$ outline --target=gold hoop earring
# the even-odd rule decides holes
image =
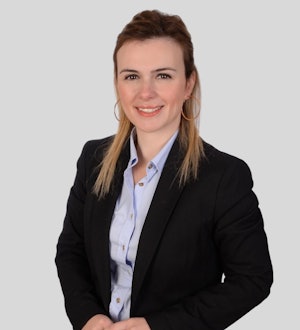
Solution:
[[[192,121],[197,119],[199,117],[200,113],[200,108],[197,114],[192,118],[188,118],[184,112],[183,108],[181,111],[181,113],[182,117],[186,120],[188,121]],[[185,101],[186,102],[190,101],[191,98],[195,99],[198,103],[200,103],[200,99],[199,99],[194,96],[190,95]]]
[[[192,100],[192,99],[200,105],[201,103],[201,102],[200,98],[197,97],[193,95],[190,95],[186,97],[184,102],[187,102]]]
[[[197,115],[192,118],[188,118],[184,113],[182,109],[181,114],[182,116],[185,120],[190,121],[196,120],[199,116],[200,115],[200,111],[196,114]]]
[[[119,102],[119,100],[117,100],[114,106],[114,115],[117,121],[121,121],[120,120],[117,116],[116,112],[116,108]]]

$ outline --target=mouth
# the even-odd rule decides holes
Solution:
[[[148,114],[152,114],[162,109],[164,107],[162,106],[158,106],[156,107],[137,107],[137,110],[143,113]]]

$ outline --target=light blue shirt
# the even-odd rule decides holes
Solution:
[[[110,230],[110,245],[111,267],[111,300],[109,308],[111,317],[114,321],[123,320],[129,318],[130,312],[131,293],[133,273],[139,240],[143,225],[166,160],[179,131],[176,131],[173,135],[160,151],[148,164],[146,168],[146,176],[141,179],[137,184],[134,184],[132,169],[138,162],[138,157],[134,141],[135,137],[135,129],[133,130],[130,137],[130,159],[127,167],[124,173],[124,178],[122,190],[115,207]]]

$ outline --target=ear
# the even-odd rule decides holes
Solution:
[[[195,85],[196,79],[196,74],[194,70],[188,79],[187,78],[186,87],[185,97],[187,100],[190,96],[192,92]]]

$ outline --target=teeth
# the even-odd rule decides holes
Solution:
[[[138,108],[138,110],[146,113],[151,113],[156,111],[160,109],[161,109],[161,107],[157,107],[155,108]]]

